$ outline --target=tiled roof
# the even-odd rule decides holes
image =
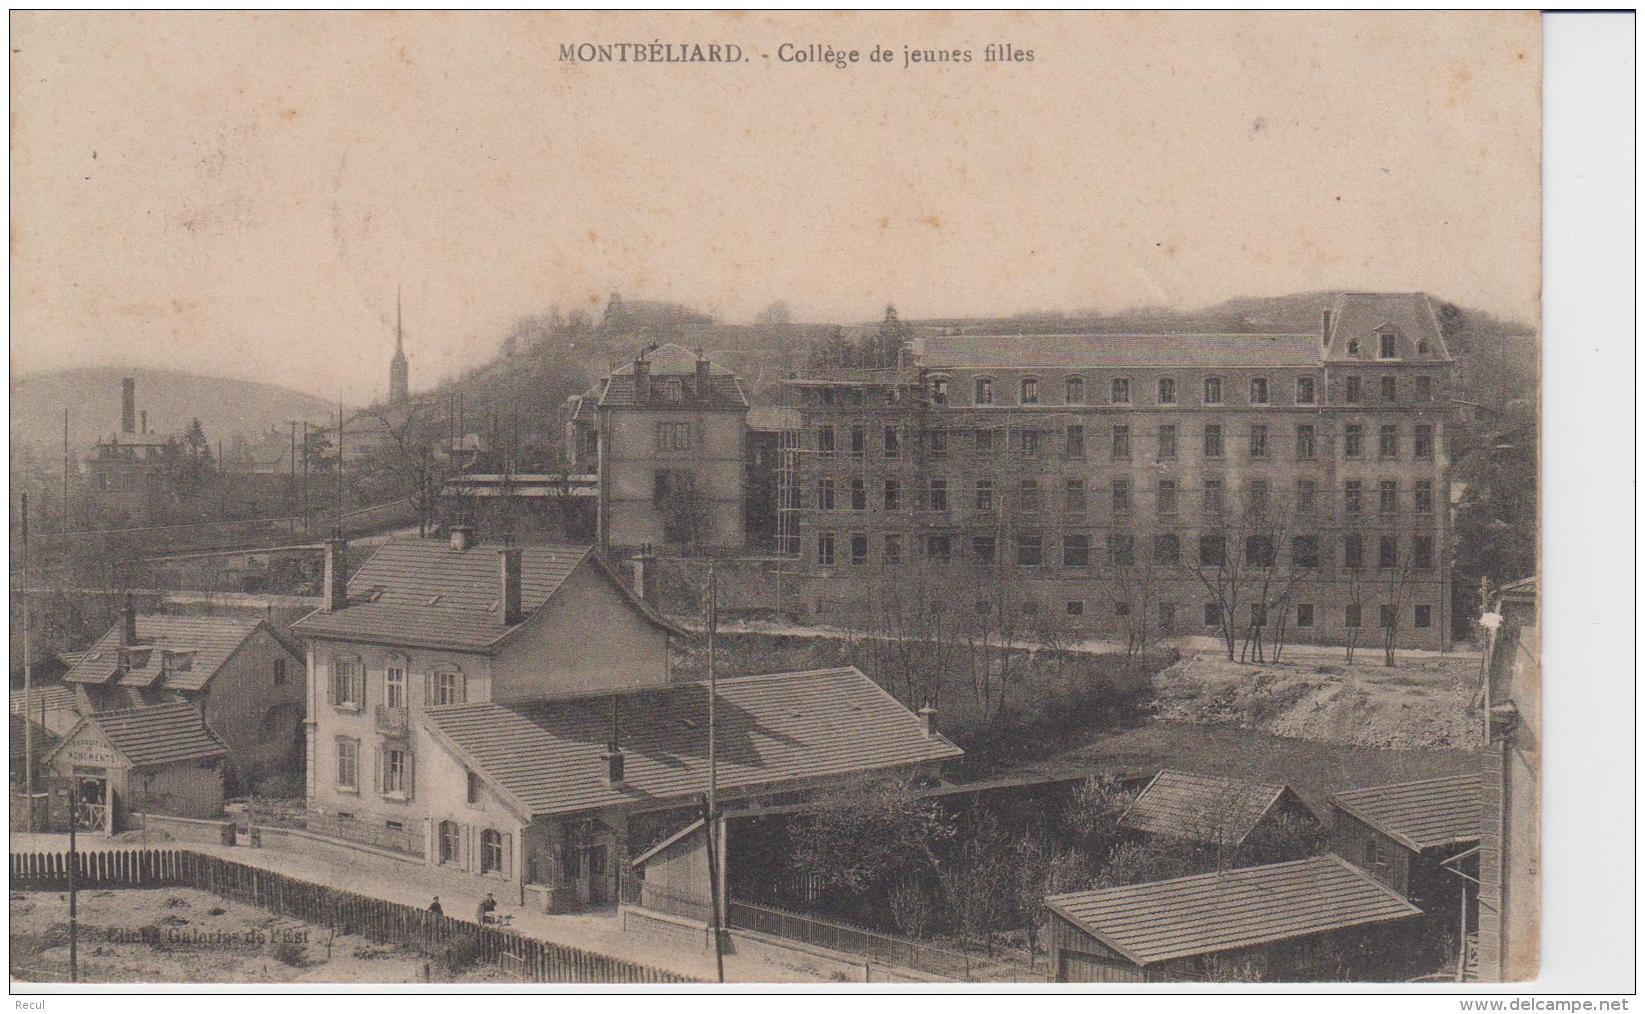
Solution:
[[[71,684],[109,684],[195,692],[203,687],[263,622],[222,616],[193,616],[151,613],[137,614],[137,641],[128,672],[116,681],[119,658],[119,622],[110,628],[61,679]],[[174,668],[169,672],[164,669],[167,650],[173,654]],[[180,669],[175,664],[186,655],[187,669]]]
[[[1331,797],[1333,803],[1356,818],[1418,852],[1429,848],[1477,841],[1482,834],[1481,777],[1476,773],[1366,788],[1337,793]]]
[[[1166,768],[1155,777],[1121,817],[1120,826],[1131,830],[1215,844],[1235,845],[1242,844],[1262,819],[1287,790],[1285,785],[1251,783],[1223,777],[1202,775]]]
[[[1051,910],[1139,965],[1244,948],[1350,927],[1396,920],[1421,914],[1418,908],[1333,853],[1301,860],[1196,875],[1183,878],[1047,897]]]
[[[43,704],[46,711],[73,709],[77,707],[76,696],[72,688],[59,685],[50,685],[34,688],[29,696],[27,711],[30,716],[39,716]],[[23,690],[12,690],[10,696],[10,711],[14,714],[22,713],[25,709],[25,695]]]
[[[697,355],[677,344],[668,343],[644,353],[652,378],[680,377],[695,378]],[[628,362],[616,368],[608,375],[599,391],[598,402],[600,407],[635,405],[634,362]],[[749,403],[738,377],[728,369],[710,362],[709,368],[711,400],[727,408],[747,408]],[[664,405],[671,404],[655,396],[651,403]],[[681,405],[690,405],[694,401],[688,400]]]
[[[1030,368],[1063,369],[1126,367],[1317,367],[1323,363],[1318,335],[1296,334],[1169,334],[1161,335],[1101,334],[1094,335],[944,336],[926,338],[922,362],[927,369]]]
[[[226,754],[226,746],[205,724],[199,711],[186,701],[145,707],[96,713],[85,717],[64,739],[64,743],[71,741],[79,729],[88,723],[96,726],[116,749],[136,768],[209,758]]]
[[[509,705],[478,703],[429,708],[424,714],[427,726],[523,813],[541,815],[682,800],[707,790],[707,684],[694,681],[620,695]],[[926,736],[916,716],[853,667],[724,679],[718,685],[717,724],[718,785],[726,791],[883,770],[957,757],[963,752],[940,736]],[[604,759],[615,700],[619,711],[620,745],[625,758],[624,783],[608,785]]]
[[[1375,362],[1379,352],[1377,338],[1378,330],[1387,326],[1397,334],[1399,358],[1405,361],[1445,362],[1452,359],[1440,328],[1436,309],[1426,293],[1378,293],[1350,292],[1338,295],[1332,306],[1331,332],[1328,344],[1328,358],[1334,361],[1359,361],[1348,356],[1348,341],[1356,338],[1360,344],[1360,360]],[[1417,343],[1424,338],[1430,345],[1426,356],[1417,354]]]
[[[444,540],[393,538],[381,546],[348,581],[348,605],[336,612],[314,611],[293,624],[293,632],[304,635],[420,647],[484,650],[492,648],[520,625],[505,625],[501,607],[501,582],[498,546],[476,545],[458,553]],[[589,546],[522,546],[521,575],[522,606],[527,617],[551,598],[576,568],[585,563],[597,567],[638,610],[657,625],[673,630],[602,565]]]

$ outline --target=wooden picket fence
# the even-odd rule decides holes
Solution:
[[[340,933],[361,935],[374,942],[413,947],[427,954],[456,950],[531,982],[624,983],[691,983],[699,979],[525,936],[515,930],[481,925],[416,908],[303,881],[271,871],[187,850],[152,849],[84,852],[77,854],[76,877],[79,886],[90,888],[130,888],[181,887],[198,889]],[[12,889],[66,890],[68,883],[68,854],[60,853],[11,853],[10,872]]]

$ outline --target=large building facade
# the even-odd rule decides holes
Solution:
[[[1380,647],[1390,635],[1398,646],[1440,648],[1448,642],[1450,536],[1446,428],[1451,357],[1425,294],[1339,295],[1312,334],[951,336],[927,338],[914,367],[810,376],[788,381],[785,400],[801,414],[797,435],[784,450],[778,524],[780,549],[798,560],[800,610],[826,619],[881,615],[914,586],[953,609],[995,616],[1015,611],[1013,625],[1142,638],[1203,634]]]

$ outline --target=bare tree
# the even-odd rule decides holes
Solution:
[[[414,402],[395,405],[379,405],[363,410],[362,414],[370,423],[374,435],[363,458],[358,481],[381,496],[393,499],[402,499],[415,509],[425,526],[432,514],[438,491],[438,482],[431,464],[432,450],[440,435],[441,428],[432,408],[424,404]]]

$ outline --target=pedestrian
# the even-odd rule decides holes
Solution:
[[[492,921],[492,916],[497,906],[497,902],[489,891],[485,897],[479,904],[477,913],[479,922],[483,925]]]
[[[432,914],[438,916],[443,916],[443,909],[438,896],[434,896],[428,910]]]

